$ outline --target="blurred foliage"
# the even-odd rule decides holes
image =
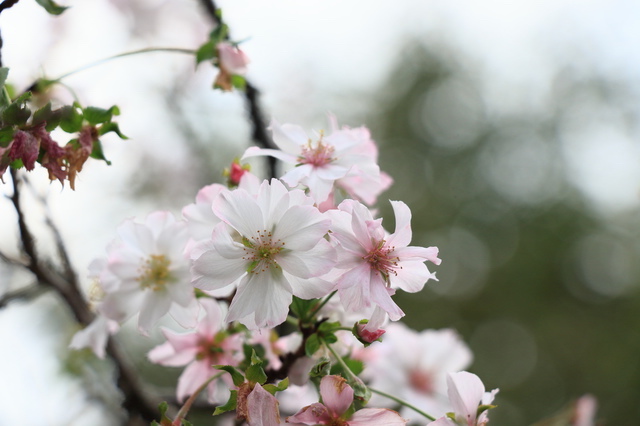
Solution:
[[[637,217],[602,217],[592,211],[578,189],[571,184],[561,153],[560,130],[563,118],[583,97],[597,93],[596,99],[612,108],[629,104],[624,87],[595,75],[587,79],[565,70],[557,74],[556,89],[545,114],[528,113],[492,114],[485,105],[479,77],[446,55],[418,47],[408,50],[386,86],[375,101],[380,111],[369,121],[375,139],[379,142],[381,168],[391,173],[396,182],[384,198],[405,200],[413,212],[414,245],[438,245],[443,263],[435,269],[441,282],[429,283],[421,294],[399,293],[397,298],[406,313],[405,321],[415,329],[452,327],[458,330],[473,349],[476,358],[470,370],[480,375],[488,389],[500,388],[491,424],[516,426],[534,423],[562,409],[569,401],[589,392],[596,396],[599,404],[598,417],[610,425],[634,425],[640,423],[640,372],[637,361],[640,350],[640,298],[636,287],[640,272],[633,259],[638,258]],[[382,202],[380,206],[385,217],[392,217],[389,206]],[[545,154],[536,159],[536,150]],[[535,170],[543,167],[543,176]]]

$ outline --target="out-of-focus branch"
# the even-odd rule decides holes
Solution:
[[[4,10],[10,8],[16,4],[17,4],[19,0],[5,0],[0,3],[0,13]]]
[[[28,227],[21,203],[21,187],[22,181],[16,170],[11,169],[11,174],[14,186],[14,192],[10,198],[18,217],[18,224],[23,254],[27,260],[24,264],[17,261],[10,262],[22,266],[31,272],[38,282],[24,294],[14,292],[10,294],[12,299],[19,297],[25,297],[32,292],[40,292],[51,289],[57,292],[69,308],[77,321],[84,326],[89,325],[95,316],[86,302],[78,284],[77,277],[73,269],[59,232],[51,220],[47,218],[47,222],[55,237],[59,253],[62,259],[64,272],[60,272],[48,262],[42,261],[38,256],[33,235]],[[110,339],[107,346],[107,353],[114,363],[117,373],[117,385],[124,397],[123,406],[128,412],[130,419],[141,417],[147,423],[153,420],[157,415],[156,404],[150,400],[137,378],[137,374],[131,367],[126,358],[113,339]]]
[[[30,300],[34,299],[45,292],[48,289],[38,284],[33,284],[33,285],[17,290],[4,294],[0,299],[0,309],[6,307],[10,302],[18,300]]]
[[[256,144],[264,148],[276,148],[272,140],[267,133],[262,111],[259,102],[259,91],[251,82],[247,80],[244,95],[247,106],[249,119],[252,129],[252,137]],[[217,13],[217,8],[215,0],[200,0],[201,4],[214,24],[218,25],[222,24]],[[274,179],[277,175],[276,168],[276,158],[267,155],[266,159],[268,163],[269,173],[270,177]]]

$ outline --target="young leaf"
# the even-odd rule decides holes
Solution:
[[[291,306],[291,310],[297,318],[304,318],[311,309],[318,303],[317,300],[305,300],[294,296],[292,302]]]
[[[251,357],[251,364],[245,371],[246,377],[248,381],[261,384],[261,385],[265,383],[267,379],[267,377],[262,366],[263,361],[259,359],[256,355],[254,350]]]
[[[305,344],[305,352],[307,356],[311,357],[320,348],[321,344],[317,334],[315,333],[308,338]]]
[[[196,65],[204,61],[210,60],[216,57],[217,53],[216,45],[211,39],[205,43],[197,49],[196,56]]]
[[[19,126],[25,124],[31,115],[30,109],[25,105],[27,100],[31,97],[31,92],[26,92],[14,101],[2,111],[2,120],[5,125],[15,125]]]
[[[65,11],[68,7],[61,6],[57,4],[52,0],[36,0],[37,3],[41,6],[49,13],[53,15],[59,15]]]
[[[224,405],[216,407],[216,408],[213,414],[214,416],[230,411],[235,410],[237,406],[237,391],[235,390],[231,390],[229,399]]]
[[[103,135],[110,132],[115,132],[120,138],[124,140],[128,139],[128,137],[126,136],[121,132],[117,123],[109,122],[107,122],[98,128],[98,133],[99,135]]]
[[[90,124],[95,125],[105,123],[111,121],[113,115],[119,115],[119,110],[117,106],[113,106],[107,110],[101,108],[93,107],[88,107],[83,110],[84,119],[88,121]]]
[[[244,383],[244,376],[233,367],[232,366],[224,365],[214,365],[213,367],[217,369],[225,371],[229,373],[230,373],[233,382],[235,386],[239,386]]]
[[[70,133],[75,133],[80,131],[82,127],[83,120],[83,116],[77,104],[72,105],[74,106],[65,106],[60,109],[61,118],[60,122],[60,126],[65,132]]]
[[[111,165],[111,162],[105,158],[100,140],[96,140],[93,144],[93,148],[91,154],[89,155],[93,158],[105,161],[107,165]]]
[[[245,90],[246,86],[246,80],[243,76],[237,75],[232,75],[231,78],[231,83],[233,87],[239,90]]]
[[[7,127],[5,127],[0,129],[0,147],[6,148],[9,142],[13,141],[13,136],[15,132],[15,129],[11,126]]]

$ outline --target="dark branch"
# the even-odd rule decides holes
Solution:
[[[19,0],[5,0],[0,3],[0,13],[6,9],[8,9],[17,4]]]
[[[245,100],[247,104],[249,119],[252,129],[252,138],[256,144],[263,148],[275,148],[274,143],[267,133],[262,111],[259,102],[259,90],[248,81],[246,81],[246,87],[244,93]],[[217,8],[215,0],[200,0],[200,2],[210,18],[215,25],[220,25],[221,21],[216,12]],[[274,179],[277,176],[276,165],[276,158],[269,156],[267,159],[269,171],[269,176]]]
[[[10,303],[14,301],[21,300],[32,300],[36,298],[48,289],[38,284],[32,284],[34,285],[17,290],[4,294],[0,299],[0,309],[4,308]]]
[[[52,265],[39,259],[33,237],[26,223],[25,217],[21,204],[21,194],[20,187],[22,182],[17,171],[10,169],[14,185],[14,192],[11,199],[18,216],[18,225],[24,254],[28,258],[28,262],[22,265],[36,277],[39,287],[43,289],[52,289],[60,295],[78,322],[86,327],[96,317],[87,304],[75,278],[76,274],[71,269],[71,281],[64,276],[70,273],[61,273]],[[147,423],[155,419],[157,415],[156,404],[150,401],[137,379],[136,373],[129,365],[125,357],[111,338],[107,346],[107,352],[114,363],[117,371],[117,384],[124,397],[123,406],[128,412],[131,418],[138,416],[142,417]],[[59,234],[53,222],[48,222],[56,238],[64,257],[66,257],[66,252]],[[68,265],[64,268],[72,268],[67,256]]]

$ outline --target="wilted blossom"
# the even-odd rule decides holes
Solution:
[[[352,200],[345,200],[338,206],[338,210],[331,210],[326,213],[333,220],[331,236],[339,243],[339,262],[335,267],[346,270],[337,281],[337,288],[342,302],[348,311],[360,311],[374,305],[385,311],[393,322],[405,315],[391,297],[395,292],[394,287],[411,293],[420,291],[429,279],[436,279],[435,274],[430,272],[424,262],[428,260],[438,265],[440,261],[437,247],[420,247],[408,246],[412,238],[410,209],[403,202],[391,201],[396,218],[395,232],[389,236],[382,226],[382,219],[374,219],[369,209],[359,202]]]
[[[472,352],[456,332],[450,329],[414,331],[402,323],[391,323],[387,327],[382,341],[362,350],[368,361],[362,376],[369,380],[372,387],[394,395],[436,416],[442,415],[451,409],[446,396],[447,386],[447,373],[467,368],[472,362]],[[370,402],[381,405],[388,402],[374,394]],[[412,412],[403,407],[401,414],[408,416]]]
[[[347,418],[347,411],[353,402],[354,391],[341,376],[330,375],[322,378],[320,385],[320,393],[323,403],[315,403],[303,408],[296,414],[287,418],[287,422],[294,422],[309,425],[356,426],[386,426],[405,425],[408,421],[402,418],[397,412],[383,408],[366,408],[359,410]]]
[[[482,411],[478,416],[478,409],[480,405],[488,405],[492,403],[499,389],[495,389],[490,392],[486,393],[484,385],[477,375],[465,371],[448,373],[447,380],[449,401],[453,410],[452,417],[444,416],[439,418],[435,421],[428,423],[427,426],[486,426],[489,422],[487,410]]]
[[[333,283],[317,278],[335,265],[335,250],[324,238],[329,229],[330,221],[312,205],[314,201],[298,190],[290,191],[279,181],[274,179],[270,182],[264,181],[255,196],[241,188],[220,194],[214,202],[213,211],[223,221],[214,228],[212,240],[194,256],[192,271],[192,285],[204,290],[214,290],[237,284],[237,291],[230,306],[227,321],[238,320],[252,329],[272,327],[285,321],[293,295],[305,299],[319,298],[328,294],[334,287]]]
[[[105,294],[98,309],[105,317],[121,323],[139,312],[138,326],[139,331],[146,335],[161,317],[168,313],[184,327],[191,328],[196,325],[197,309],[193,289],[189,284],[189,264],[184,255],[188,235],[185,223],[177,221],[170,212],[154,212],[147,217],[144,223],[137,223],[132,220],[125,221],[117,230],[120,238],[109,244],[106,264],[99,274],[100,285]]]
[[[319,204],[325,202],[331,195],[336,182],[342,179],[343,187],[357,197],[371,201],[375,199],[381,190],[377,186],[372,194],[365,194],[370,188],[369,180],[377,178],[380,187],[388,186],[386,181],[382,182],[376,160],[377,154],[370,149],[372,141],[361,132],[348,129],[337,130],[328,135],[321,132],[310,137],[301,126],[290,124],[280,124],[273,119],[270,126],[273,135],[273,139],[279,150],[254,147],[247,149],[242,158],[257,156],[272,156],[295,167],[282,176],[282,180],[292,188],[302,184],[309,189],[309,195]],[[359,184],[359,190],[354,189]]]
[[[150,361],[161,365],[177,367],[186,366],[178,381],[177,390],[177,400],[182,401],[188,396],[194,393],[206,380],[220,371],[212,366],[217,365],[237,365],[243,359],[241,335],[237,334],[229,334],[225,329],[224,316],[226,312],[226,305],[212,299],[202,298],[200,302],[205,313],[204,317],[200,320],[194,332],[179,334],[165,328],[161,329],[167,341],[151,350],[148,355]],[[213,403],[223,402],[228,396],[228,391],[223,392],[218,382],[214,380],[207,386],[209,401]],[[229,382],[225,385],[227,389],[232,385],[229,375],[225,374],[221,377]]]

